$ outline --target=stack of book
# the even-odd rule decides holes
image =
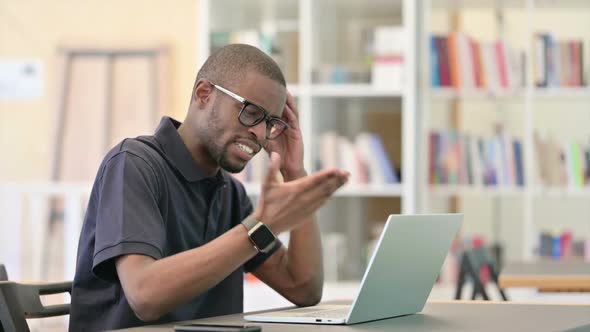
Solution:
[[[401,89],[404,84],[404,55],[406,35],[405,31],[403,27],[395,26],[379,26],[374,29],[373,48],[373,57],[371,75],[371,82],[376,88],[393,89]]]
[[[579,40],[556,40],[552,34],[546,33],[539,33],[534,38],[534,45],[535,49],[534,58],[534,74],[535,82],[538,87],[580,87],[586,85],[583,45],[583,42]]]
[[[584,259],[590,263],[590,239],[575,239],[571,231],[555,232],[543,231],[540,235],[539,249],[538,252],[539,256],[544,257],[551,258],[555,260],[566,260],[574,258]]]
[[[433,87],[450,87],[458,89],[513,90],[524,86],[525,79],[524,70],[525,66],[524,53],[515,51],[507,42],[500,40],[489,42],[479,42],[464,33],[459,32],[446,35],[431,35],[430,40],[430,63],[431,83]]]
[[[588,144],[581,144],[575,141],[563,142],[558,142],[552,137],[548,135],[542,135],[537,132],[535,134],[535,149],[539,173],[542,183],[548,186],[567,186],[573,188],[577,188],[590,186],[590,139]]]
[[[399,176],[389,157],[381,139],[378,135],[370,133],[362,133],[356,136],[356,140],[352,141],[333,132],[328,132],[320,136],[319,154],[318,158],[319,168],[337,168],[351,172],[350,173],[349,183],[356,184],[393,184],[401,182]]]
[[[428,169],[429,183],[433,185],[449,185],[502,186],[524,186],[523,152],[522,144],[519,139],[513,138],[503,133],[487,138],[477,137],[467,134],[462,134],[452,130],[445,130],[441,131],[431,131],[429,135],[428,147],[429,159]]]
[[[389,157],[382,140],[378,135],[370,133],[362,133],[357,136],[354,142],[333,132],[329,132],[320,136],[317,165],[317,169],[335,168],[351,172],[349,183],[354,184],[395,184],[400,182],[399,174]],[[232,175],[244,183],[261,183],[265,178],[269,164],[269,158],[266,151],[262,151],[250,160],[242,172]]]

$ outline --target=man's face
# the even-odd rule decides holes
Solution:
[[[238,118],[242,103],[218,90],[215,90],[215,100],[209,115],[208,123],[203,126],[205,127],[203,141],[205,141],[208,152],[221,168],[233,173],[241,172],[249,160],[265,146],[266,120],[253,127],[247,127],[241,124]],[[231,87],[224,87],[236,94],[262,107],[272,116],[281,117],[286,99],[286,89],[277,82],[251,70],[246,76],[244,80]]]

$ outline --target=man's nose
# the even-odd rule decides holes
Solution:
[[[266,121],[261,121],[260,123],[252,127],[249,127],[249,131],[252,136],[256,139],[256,141],[262,144],[266,138],[266,129],[267,125]]]

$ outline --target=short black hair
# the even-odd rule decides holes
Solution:
[[[216,84],[231,86],[244,78],[248,70],[253,70],[277,82],[286,87],[286,84],[284,76],[276,62],[269,56],[254,46],[243,44],[230,44],[220,48],[210,55],[199,71],[196,80],[206,79]]]

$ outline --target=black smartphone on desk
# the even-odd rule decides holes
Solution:
[[[204,324],[187,324],[185,325],[178,325],[174,326],[175,331],[180,332],[198,331],[207,332],[205,331],[214,332],[261,332],[261,326],[245,325],[226,325]]]

